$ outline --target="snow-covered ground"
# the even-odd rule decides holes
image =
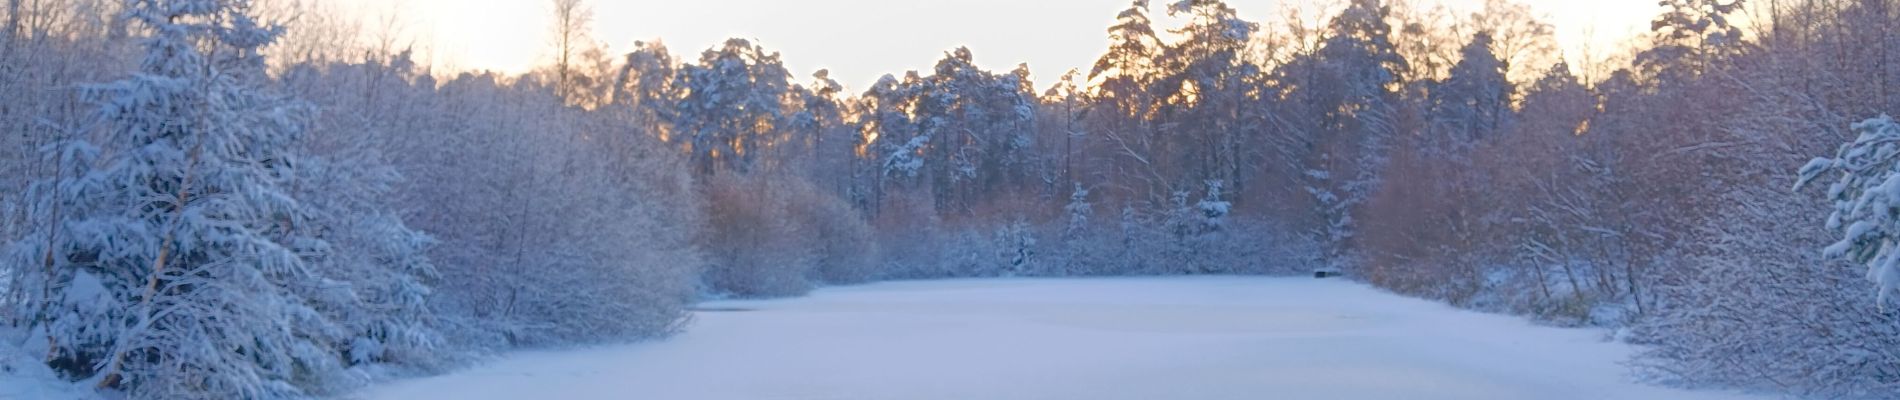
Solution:
[[[1427,301],[1404,298],[1341,280],[1224,277],[1063,280],[974,280],[888,283],[822,290],[807,298],[769,301],[733,301],[705,304],[687,333],[661,342],[559,351],[521,353],[447,376],[394,382],[358,394],[367,399],[1137,399],[1744,399],[1731,393],[1681,391],[1632,383],[1622,362],[1632,350],[1628,346],[1603,341],[1603,331],[1541,327],[1513,317],[1463,311]]]
[[[0,399],[67,400],[87,399],[93,397],[86,385],[66,382],[58,378],[54,372],[38,361],[41,357],[29,354],[10,342],[0,342]],[[17,332],[0,331],[0,337],[6,341],[17,340]]]

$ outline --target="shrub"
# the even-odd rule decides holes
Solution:
[[[822,192],[803,180],[792,178],[780,179],[769,176],[728,176],[713,177],[706,185],[709,232],[702,244],[713,259],[703,278],[706,289],[716,294],[743,297],[772,297],[801,295],[811,290],[815,283],[857,283],[877,278],[879,253],[868,223],[841,198]]]

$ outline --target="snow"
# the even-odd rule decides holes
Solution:
[[[557,398],[772,399],[1222,399],[1297,398],[1376,399],[1744,399],[1733,393],[1682,391],[1633,383],[1622,364],[1634,349],[1604,340],[1604,331],[1539,327],[1518,318],[1463,311],[1428,301],[1404,298],[1343,280],[1223,277],[1038,280],[1021,279],[900,282],[821,290],[807,298],[767,301],[723,301],[704,304],[687,332],[665,341],[584,349],[517,353],[485,365],[444,376],[390,383],[358,394],[366,400],[430,398],[481,399]]]
[[[55,372],[38,362],[40,358],[22,350],[21,346],[14,346],[12,341],[21,336],[18,332],[0,329],[0,337],[6,342],[0,342],[0,399],[78,400],[94,397],[84,384],[66,382],[58,378]]]
[[[1836,208],[1828,219],[1827,228],[1838,231],[1843,223],[1849,223],[1841,240],[1825,248],[1824,255],[1835,258],[1845,258],[1868,267],[1867,277],[1878,285],[1876,304],[1885,311],[1891,298],[1900,293],[1900,253],[1893,251],[1897,239],[1891,234],[1900,228],[1900,175],[1900,124],[1890,116],[1884,115],[1851,126],[1859,135],[1855,141],[1840,148],[1836,159],[1815,159],[1800,171],[1799,189],[1821,176],[1837,170],[1842,172],[1840,180],[1830,186],[1828,196]]]

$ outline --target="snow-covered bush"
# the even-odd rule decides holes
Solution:
[[[1651,311],[1630,328],[1629,341],[1643,345],[1635,364],[1646,378],[1664,383],[1694,387],[1741,388],[1799,394],[1820,398],[1870,399],[1887,398],[1900,389],[1900,316],[1878,311],[1875,292],[1865,289],[1863,274],[1819,252],[1788,249],[1823,247],[1829,240],[1818,224],[1779,223],[1813,215],[1817,203],[1801,194],[1778,189],[1776,184],[1743,191],[1753,198],[1779,200],[1780,206],[1752,207],[1732,214],[1710,227],[1704,236],[1709,250],[1682,259],[1681,276],[1657,287]]]
[[[727,174],[712,178],[706,185],[709,231],[703,245],[713,260],[704,277],[707,289],[716,293],[748,297],[790,296],[803,294],[820,282],[851,283],[866,281],[878,275],[878,247],[866,222],[842,200],[821,191],[799,178]]]
[[[1789,177],[1771,174],[1772,184],[1740,187],[1724,192],[1737,206],[1704,227],[1696,250],[1679,259],[1680,266],[1655,289],[1649,313],[1636,320],[1628,339],[1645,346],[1636,363],[1647,378],[1669,384],[1697,387],[1745,388],[1830,398],[1886,398],[1900,389],[1900,325],[1894,314],[1880,309],[1892,306],[1892,280],[1882,276],[1892,270],[1896,192],[1896,155],[1900,155],[1900,132],[1889,117],[1881,117],[1852,125],[1858,139],[1840,148],[1837,158],[1815,160],[1801,170],[1797,188],[1838,170],[1843,176],[1829,188],[1825,201],[1835,208],[1825,224],[1789,224],[1810,217],[1822,206],[1814,199],[1783,190]],[[1865,267],[1861,272],[1838,265],[1842,259]],[[1873,279],[1876,290],[1864,290],[1864,279]]]
[[[1133,206],[1124,207],[1115,226],[1096,221],[1087,190],[1074,191],[1059,215],[1038,221],[1023,217],[968,218],[946,228],[930,224],[879,222],[879,229],[896,229],[884,235],[886,248],[901,249],[891,252],[893,277],[914,278],[1029,276],[1090,276],[1228,274],[1301,274],[1321,250],[1311,237],[1269,219],[1231,216],[1232,204],[1223,200],[1218,184],[1211,184],[1209,193],[1195,200],[1190,193],[1179,193],[1168,208],[1143,212]],[[883,220],[896,220],[895,215],[915,212],[900,208],[886,210]]]
[[[703,278],[709,291],[745,297],[769,297],[802,295],[813,287],[809,277],[813,272],[817,257],[814,250],[801,247],[798,238],[811,233],[798,230],[801,226],[790,221],[787,202],[768,189],[763,181],[727,176],[715,178],[707,183],[708,237],[703,245],[711,259]]]
[[[671,334],[686,319],[685,306],[696,294],[693,284],[704,261],[695,241],[703,225],[697,192],[679,164],[682,156],[667,151],[645,132],[619,122],[617,114],[591,113],[561,106],[548,86],[529,78],[511,82],[492,75],[467,74],[441,83],[402,54],[356,63],[302,65],[286,73],[281,85],[322,107],[313,153],[346,155],[350,165],[387,165],[404,179],[391,183],[387,195],[403,207],[397,213],[408,226],[427,232],[432,239],[424,250],[435,270],[428,302],[447,346],[439,354],[452,359],[471,350],[639,339]],[[333,184],[303,188],[313,192],[348,183],[376,185],[384,173],[330,174]],[[334,212],[371,224],[381,217],[340,207]],[[404,347],[377,340],[391,358]],[[351,257],[381,257],[371,251]]]
[[[1233,204],[1224,199],[1223,183],[1210,180],[1199,197],[1185,190],[1174,193],[1165,208],[1145,214],[1132,207],[1123,209],[1118,240],[1121,248],[1118,264],[1087,267],[1096,273],[1184,274],[1289,273],[1311,260],[1294,255],[1310,252],[1311,238],[1300,238],[1278,225],[1265,220],[1238,219],[1231,216]]]
[[[789,239],[800,240],[816,252],[817,257],[813,271],[812,281],[829,284],[847,284],[862,283],[878,278],[882,273],[881,251],[870,225],[860,212],[842,199],[825,193],[808,183],[797,181],[785,184],[783,195],[788,198],[788,210],[797,223],[806,226],[810,234]]]
[[[1302,275],[1310,272],[1315,260],[1320,258],[1322,247],[1312,236],[1291,228],[1286,224],[1274,220],[1256,217],[1228,217],[1223,225],[1222,234],[1212,241],[1208,256],[1209,270],[1214,273],[1228,274],[1277,275]]]
[[[438,274],[428,252],[435,239],[411,228],[389,208],[389,193],[401,178],[386,163],[365,154],[346,159],[311,158],[305,162],[295,192],[315,217],[304,226],[329,245],[308,255],[321,285],[292,287],[310,300],[319,312],[339,322],[342,328],[332,340],[347,344],[346,364],[396,363],[427,367],[441,361],[443,344],[429,300]]]
[[[991,263],[992,267],[981,269],[992,271],[994,275],[1007,276],[1019,276],[1037,274],[1043,274],[1038,246],[1037,233],[1027,220],[1018,218],[996,229],[992,237],[992,247],[996,253]]]
[[[946,264],[941,256],[941,251],[951,236],[931,206],[927,196],[911,193],[901,193],[891,197],[889,202],[872,221],[878,247],[882,250],[884,267],[880,278],[891,279],[913,279],[949,276],[942,268]]]
[[[467,204],[435,231],[458,229],[464,223],[483,229],[480,235],[462,235],[466,265],[458,276],[488,288],[475,294],[481,302],[473,315],[479,321],[501,319],[503,332],[516,344],[551,344],[623,340],[661,336],[675,331],[687,316],[683,309],[694,297],[692,282],[705,263],[693,240],[701,231],[697,201],[677,169],[678,156],[629,152],[627,147],[659,145],[655,141],[641,141],[644,133],[594,119],[602,116],[560,106],[552,98],[553,89],[534,82],[519,82],[501,93],[509,101],[492,120],[498,127],[470,140],[468,151],[494,151],[493,160],[507,160],[499,165],[478,161],[464,165],[493,169],[477,176],[442,166],[423,166],[451,175],[442,178],[462,180],[454,189],[465,194],[495,196],[491,203]],[[460,100],[482,103],[479,90]],[[505,240],[500,248],[484,246],[496,239]],[[437,159],[468,157],[448,152]],[[482,146],[483,139],[504,145]],[[615,146],[615,140],[635,143]]]
[[[1877,304],[1884,309],[1895,296],[1900,294],[1900,123],[1885,115],[1853,125],[1853,130],[1859,136],[1851,143],[1843,145],[1834,159],[1816,159],[1801,169],[1800,187],[1825,174],[1838,171],[1842,177],[1828,188],[1827,196],[1834,204],[1834,210],[1827,220],[1827,228],[1842,232],[1842,239],[1824,250],[1827,256],[1844,258],[1865,266],[1867,278],[1875,283]]]
[[[1002,264],[998,262],[1005,252],[998,247],[999,242],[993,237],[994,231],[980,227],[959,227],[943,240],[937,260],[936,274],[922,276],[932,278],[989,277],[1003,276],[1004,271]]]
[[[1705,262],[1681,283],[1658,287],[1660,311],[1643,319],[1634,327],[1630,341],[1645,345],[1636,365],[1650,379],[1670,384],[1694,387],[1744,388],[1803,394],[1820,398],[1885,398],[1900,389],[1900,333],[1900,318],[1873,309],[1874,295],[1867,291],[1841,289],[1863,284],[1860,275],[1846,268],[1816,268],[1821,262],[1813,257],[1765,257],[1750,261],[1698,259]]]

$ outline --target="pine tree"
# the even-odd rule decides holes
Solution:
[[[1168,181],[1202,182],[1212,180],[1234,183],[1241,182],[1241,169],[1251,158],[1242,148],[1242,138],[1254,135],[1261,127],[1250,97],[1254,92],[1262,69],[1243,54],[1259,28],[1258,24],[1241,19],[1233,8],[1219,0],[1181,0],[1170,5],[1168,13],[1173,16],[1190,18],[1190,24],[1172,31],[1184,39],[1167,47],[1156,60],[1163,72],[1151,91],[1163,97],[1159,123],[1173,128],[1151,141],[1161,145],[1160,151],[1148,157],[1171,167],[1164,171]],[[1199,188],[1183,187],[1172,190],[1193,190]]]
[[[1163,45],[1157,37],[1148,14],[1149,6],[1148,0],[1134,0],[1130,7],[1118,14],[1116,24],[1108,29],[1112,43],[1107,53],[1098,59],[1087,76],[1089,81],[1100,81],[1097,86],[1101,100],[1112,103],[1110,107],[1117,117],[1138,121],[1149,116],[1152,99],[1145,93],[1153,78],[1154,59],[1162,49]]]
[[[139,73],[122,81],[90,87],[87,92],[101,102],[98,123],[108,141],[96,145],[77,138],[57,147],[65,173],[35,186],[40,201],[33,207],[49,233],[12,245],[14,259],[43,268],[37,298],[26,303],[47,339],[49,363],[72,379],[125,390],[135,398],[281,398],[319,393],[340,369],[339,351],[350,348],[352,334],[319,305],[326,302],[301,289],[323,281],[311,259],[333,246],[306,226],[315,224],[313,212],[290,187],[309,160],[294,150],[310,119],[310,106],[263,90],[264,62],[259,52],[282,32],[251,17],[248,1],[147,0],[130,3],[127,15],[150,29]]]
[[[874,138],[880,161],[878,176],[890,175],[902,178],[915,178],[919,176],[924,165],[922,152],[931,139],[921,131],[919,118],[915,118],[911,113],[922,87],[921,79],[912,71],[902,81],[891,75],[885,75],[860,97],[860,108],[866,114],[859,117],[863,136]]]
[[[1091,191],[1077,184],[1069,202],[1064,208],[1068,218],[1067,226],[1064,231],[1064,239],[1072,242],[1077,241],[1089,233],[1090,220],[1093,213],[1093,207],[1088,198]]]
[[[1165,185],[1169,181],[1159,160],[1153,159],[1162,145],[1154,141],[1154,119],[1161,103],[1161,95],[1152,92],[1163,71],[1157,60],[1167,47],[1159,38],[1149,15],[1150,5],[1148,0],[1134,0],[1130,6],[1117,15],[1116,24],[1108,28],[1110,47],[1096,62],[1088,75],[1088,82],[1094,82],[1096,105],[1089,110],[1090,118],[1096,122],[1099,135],[1110,149],[1111,156],[1108,166],[1125,179],[1136,181],[1128,184],[1138,187],[1150,201],[1162,202],[1169,191]]]
[[[1297,60],[1288,68],[1311,76],[1293,76],[1308,86],[1294,94],[1301,107],[1318,113],[1313,129],[1319,132],[1317,157],[1311,161],[1305,173],[1307,190],[1314,198],[1324,221],[1317,232],[1327,249],[1325,258],[1336,267],[1355,255],[1356,213],[1377,189],[1391,147],[1398,134],[1399,99],[1395,90],[1406,64],[1390,40],[1392,28],[1387,21],[1390,11],[1381,0],[1353,0],[1346,9],[1332,20],[1318,50],[1308,58]]]
[[[1449,77],[1431,93],[1433,134],[1430,139],[1438,150],[1459,153],[1466,152],[1479,141],[1496,138],[1507,130],[1512,116],[1510,104],[1514,87],[1506,78],[1504,62],[1492,52],[1493,42],[1490,34],[1479,32],[1460,52],[1463,58],[1451,68]]]
[[[1093,205],[1089,199],[1090,191],[1077,183],[1064,210],[1068,221],[1061,234],[1062,245],[1065,251],[1062,269],[1056,273],[1063,275],[1078,275],[1094,271],[1084,271],[1088,267],[1100,268],[1104,258],[1097,253],[1104,250],[1095,240],[1102,235],[1092,229]]]
[[[627,108],[632,115],[628,118],[637,130],[653,135],[664,141],[674,140],[675,130],[669,122],[678,120],[674,114],[678,109],[681,96],[676,85],[679,67],[665,46],[657,42],[636,42],[634,51],[627,54],[618,74],[612,99],[616,105]]]
[[[1842,146],[1834,159],[1815,159],[1800,171],[1802,178],[1798,185],[1804,185],[1830,172],[1841,172],[1841,178],[1829,187],[1827,194],[1836,208],[1827,220],[1827,228],[1843,233],[1841,240],[1827,247],[1823,252],[1829,257],[1844,258],[1867,267],[1866,277],[1876,284],[1877,304],[1884,309],[1900,292],[1900,237],[1893,232],[1900,232],[1900,124],[1886,115],[1853,125],[1859,136],[1855,141]]]
[[[764,151],[775,142],[773,137],[790,116],[782,109],[791,90],[790,75],[781,62],[779,55],[743,39],[730,39],[721,46],[705,51],[697,64],[684,66],[675,85],[685,94],[673,116],[679,140],[688,140],[695,172],[705,175],[727,172],[745,173],[752,171]]]
[[[917,80],[903,103],[909,107],[909,118],[915,123],[913,136],[885,136],[881,131],[877,140],[886,142],[892,154],[886,163],[887,170],[917,178],[931,189],[938,210],[966,209],[983,193],[1027,180],[1023,178],[1028,161],[1026,154],[1033,144],[1037,100],[1029,88],[1026,69],[1022,68],[1011,74],[996,74],[977,67],[972,54],[966,47],[948,51],[931,76]],[[881,81],[872,91],[887,91],[888,84]]]

